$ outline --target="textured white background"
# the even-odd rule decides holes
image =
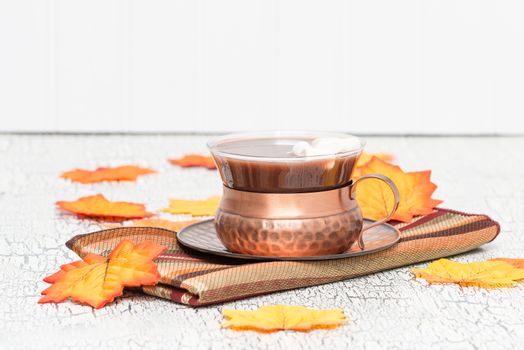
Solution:
[[[54,206],[54,201],[102,192],[110,199],[145,202],[151,211],[164,207],[170,197],[201,198],[220,193],[220,183],[216,172],[203,169],[179,169],[168,164],[165,159],[192,151],[205,152],[205,137],[186,136],[3,136],[0,141],[0,349],[46,349],[50,348],[99,349],[147,348],[156,349],[285,349],[426,349],[517,349],[524,343],[524,285],[511,289],[489,290],[451,286],[426,286],[412,277],[407,267],[337,283],[268,295],[212,307],[195,309],[147,296],[129,294],[99,311],[71,303],[38,305],[39,292],[47,286],[40,279],[56,270],[59,265],[78,258],[63,245],[73,235],[99,230],[99,223],[59,213]],[[475,213],[485,213],[501,223],[502,232],[496,240],[483,248],[456,258],[462,262],[502,256],[524,258],[524,153],[524,138],[370,138],[368,144],[370,150],[392,152],[405,170],[433,169],[433,179],[439,186],[436,197],[445,201],[443,206]],[[343,308],[352,322],[335,330],[304,333],[283,332],[266,335],[249,332],[236,332],[220,328],[222,307],[250,309],[274,303],[296,304],[320,308]],[[159,169],[159,174],[142,177],[135,183],[77,185],[58,178],[59,173],[70,168],[125,164],[134,163]]]
[[[228,0],[0,0],[0,131],[223,131],[253,129],[333,129],[372,134],[441,133],[524,133],[524,2],[519,0]]]

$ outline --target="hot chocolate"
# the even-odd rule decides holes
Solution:
[[[291,192],[289,193],[320,191],[332,189],[347,184],[350,180],[354,165],[360,153],[360,143],[357,149],[335,152],[325,149],[315,149],[315,155],[296,155],[296,145],[314,143],[315,137],[306,135],[290,135],[270,137],[262,135],[257,137],[230,139],[216,142],[212,147],[213,154],[225,186],[239,190],[257,192],[274,193]]]

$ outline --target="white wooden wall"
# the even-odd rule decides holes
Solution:
[[[218,131],[285,128],[314,129],[333,129],[364,133],[524,133],[524,1],[519,0],[95,0],[0,0],[0,131]]]

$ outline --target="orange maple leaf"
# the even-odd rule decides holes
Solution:
[[[133,287],[156,284],[160,280],[160,275],[153,260],[168,248],[151,241],[145,241],[136,245],[127,240],[122,240],[113,250],[108,258],[94,254],[88,254],[81,260],[61,266],[59,271],[45,278],[44,281],[53,285],[42,291],[43,297],[37,302],[42,303],[60,303],[69,298],[76,302],[89,305],[98,309],[122,295],[124,287]]]
[[[55,204],[62,209],[78,215],[105,218],[125,219],[126,218],[142,218],[151,216],[154,214],[145,211],[145,207],[143,204],[124,202],[114,202],[108,201],[102,194],[97,194],[97,195],[82,197],[74,201],[59,201]]]
[[[394,157],[392,154],[384,153],[369,153],[363,152],[360,156],[356,164],[357,167],[361,167],[365,165],[371,161],[373,157],[375,157],[385,161],[390,161],[394,159]]]
[[[196,154],[188,154],[178,159],[170,159],[168,160],[171,164],[183,167],[203,167],[211,170],[216,168],[216,164],[211,156],[207,156]]]
[[[223,326],[229,328],[237,330],[253,330],[263,332],[270,332],[282,330],[286,330],[307,331],[320,328],[334,328],[346,322],[346,317],[342,309],[338,309],[322,310],[312,309],[301,306],[271,305],[273,306],[264,306],[252,311],[244,310],[224,309],[223,314],[226,320],[223,322]]]
[[[392,219],[405,222],[410,222],[414,216],[430,214],[436,206],[443,202],[440,200],[432,199],[431,196],[438,186],[430,181],[431,171],[411,172],[405,172],[399,167],[386,162],[373,156],[372,160],[360,168],[362,175],[376,173],[384,175],[390,178],[398,188],[400,196],[400,204]],[[369,219],[378,220],[386,216],[390,211],[394,204],[394,199],[393,194],[389,187],[381,181],[369,179],[371,180],[365,180],[358,184],[356,190],[358,204],[362,210],[364,217]]]
[[[127,166],[111,167],[100,167],[93,171],[81,169],[76,169],[65,172],[61,175],[62,178],[85,184],[107,181],[135,181],[138,176],[148,174],[155,173],[156,171],[152,169],[139,167],[132,165],[125,165]]]

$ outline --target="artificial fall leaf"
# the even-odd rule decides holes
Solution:
[[[145,241],[136,245],[127,240],[122,240],[113,250],[108,258],[94,254],[87,254],[83,260],[61,266],[59,271],[45,278],[44,281],[53,284],[42,292],[43,296],[38,303],[60,303],[69,298],[76,302],[90,305],[95,308],[100,308],[122,294],[124,287],[133,287],[156,284],[161,278],[154,260],[167,248],[152,241]]]
[[[168,159],[171,164],[183,167],[204,167],[211,170],[216,168],[216,164],[211,156],[207,156],[196,154],[188,154],[178,159]]]
[[[127,166],[111,167],[100,167],[93,171],[81,169],[77,169],[65,172],[60,177],[84,184],[106,181],[135,181],[138,176],[148,174],[155,173],[156,171],[152,169],[139,167],[132,165],[125,165]]]
[[[201,221],[201,220],[174,221],[169,220],[157,219],[144,219],[140,220],[135,220],[130,223],[130,226],[141,227],[148,227],[163,228],[177,232],[178,232],[183,228],[191,224]]]
[[[489,260],[492,261],[503,261],[512,265],[517,268],[524,269],[524,259],[505,258],[496,258],[494,259]]]
[[[405,222],[410,222],[414,216],[430,214],[434,208],[442,202],[441,200],[432,199],[431,196],[438,186],[430,181],[431,171],[413,172],[404,172],[398,167],[373,156],[372,160],[361,168],[361,175],[371,174],[376,173],[384,175],[390,178],[398,188],[400,196],[400,204],[392,219]],[[361,181],[356,187],[357,201],[363,213],[363,216],[369,219],[378,220],[384,218],[390,211],[394,204],[394,197],[390,188],[384,182],[377,180],[370,179]]]
[[[193,216],[214,216],[220,202],[221,197],[219,196],[209,197],[209,198],[205,200],[183,200],[175,199],[171,200],[168,208],[162,209],[163,212],[167,212],[173,214],[190,214]]]
[[[62,209],[78,215],[97,217],[113,218],[117,219],[134,218],[142,218],[152,216],[153,214],[145,211],[145,207],[143,204],[124,202],[114,202],[108,201],[102,194],[97,194],[97,195],[82,197],[74,201],[58,201],[56,204]]]
[[[424,278],[427,282],[436,284],[453,283],[463,286],[474,286],[486,288],[490,288],[511,287],[517,284],[518,281],[524,279],[524,270],[516,267],[504,261],[487,261],[467,263],[463,264],[446,259],[440,259],[431,263],[425,268],[415,268],[411,269],[417,278]]]
[[[357,167],[361,167],[365,165],[371,161],[373,157],[375,157],[385,161],[390,161],[394,159],[394,157],[392,154],[384,153],[369,153],[363,152],[360,156],[355,166]]]
[[[298,306],[272,305],[274,306],[265,306],[253,311],[244,310],[224,309],[223,314],[226,320],[223,322],[223,326],[229,328],[237,330],[254,330],[264,332],[270,332],[282,330],[286,330],[307,331],[322,328],[333,328],[345,323],[346,318],[342,309],[319,310]]]

